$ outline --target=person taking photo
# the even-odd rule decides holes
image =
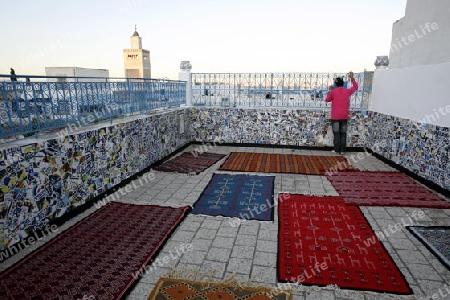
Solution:
[[[352,87],[348,89],[344,88],[344,80],[340,77],[334,79],[334,87],[330,86],[329,90],[330,90],[325,100],[327,102],[331,102],[331,122],[334,138],[333,140],[334,148],[333,152],[339,153],[343,156],[346,149],[347,133],[347,129],[349,114],[350,98],[353,93],[358,90],[358,84],[354,78],[354,74],[351,70],[348,75],[352,83]]]

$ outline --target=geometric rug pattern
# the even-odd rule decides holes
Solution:
[[[273,197],[274,185],[274,176],[268,176],[244,175],[220,174],[213,174],[212,178],[197,201],[194,205],[191,213],[215,216],[235,217],[243,219],[268,221],[273,220],[273,213],[274,201]]]
[[[420,226],[410,226],[406,228],[418,239],[450,270],[450,226],[432,226],[428,227]]]
[[[273,289],[261,287],[244,287],[239,284],[233,284],[235,285],[221,283],[192,281],[179,279],[160,278],[155,287],[148,298],[148,300],[162,300],[166,299],[175,300],[256,300],[288,300],[292,299],[292,296]]]
[[[208,153],[195,153],[183,152],[182,154],[155,167],[154,170],[166,172],[173,172],[193,174],[198,174],[211,166],[221,159],[225,156],[224,154]]]
[[[375,291],[402,294],[408,294],[412,292],[405,278],[378,239],[358,207],[346,205],[341,197],[331,196],[316,196],[292,194],[279,194],[278,280],[282,281],[295,282],[306,285],[336,285],[341,288]]]
[[[3,299],[120,299],[137,278],[135,274],[141,270],[152,260],[168,238],[191,208],[187,207],[176,208],[148,205],[137,205],[115,202],[111,202],[49,241],[0,275],[0,294]]]
[[[326,176],[335,189],[347,204],[362,206],[402,206],[432,208],[450,208],[450,203],[443,198],[429,190],[403,173],[397,172],[356,172],[348,171]]]
[[[220,170],[250,172],[281,173],[288,173],[314,175],[322,175],[327,171],[337,169],[342,171],[351,170],[355,170],[346,158],[342,156],[323,156],[305,155],[283,154],[255,153],[249,152],[231,152],[225,161],[220,167]]]

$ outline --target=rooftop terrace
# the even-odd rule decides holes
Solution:
[[[192,206],[200,197],[214,174],[231,173],[217,169],[223,160],[197,175],[154,171],[150,169],[168,157],[198,150],[200,142],[202,151],[229,154],[236,151],[292,154],[318,156],[331,155],[331,131],[328,106],[324,101],[324,88],[336,74],[288,73],[250,74],[192,74],[191,82],[163,80],[84,82],[0,82],[2,126],[0,132],[2,138],[10,139],[1,144],[0,249],[3,255],[0,271],[13,270],[12,266],[43,245],[52,245],[50,239],[101,209],[104,202],[111,200],[128,203],[179,207]],[[351,100],[346,157],[359,171],[401,171],[448,201],[450,183],[448,111],[450,106],[443,106],[442,83],[423,78],[423,69],[375,73],[373,93],[371,74],[361,72],[358,76],[360,88]],[[236,227],[229,217],[188,214],[164,245],[150,261],[159,262],[170,256],[169,261],[145,271],[123,297],[130,299],[146,299],[160,277],[170,271],[197,280],[207,274],[219,281],[232,277],[242,282],[273,287],[279,283],[277,262],[280,258],[278,205],[275,205],[273,221],[246,220]],[[429,299],[435,295],[449,297],[450,272],[406,227],[413,225],[424,226],[449,226],[450,209],[406,206],[362,206],[361,211],[374,231],[386,235],[379,238],[412,290],[413,295],[398,295],[314,285],[290,285],[295,299]],[[333,184],[327,176],[273,173],[256,174],[274,177],[274,200],[282,193],[309,195],[339,196]],[[46,224],[57,224],[58,231],[22,249],[12,251],[10,246],[19,245],[45,228]],[[421,90],[412,90],[401,80],[403,76],[430,87],[424,97]],[[99,246],[98,251],[112,250],[107,241],[118,234],[104,235],[105,245]],[[107,196],[125,186],[131,189],[115,199]],[[437,73],[450,68],[450,63],[437,66]],[[173,254],[188,244],[192,251]],[[426,95],[427,107],[416,106]],[[62,287],[61,294],[70,298],[72,293]],[[132,245],[137,235],[125,235]],[[393,198],[402,191],[398,190],[386,195]],[[19,252],[6,260],[3,254]],[[82,298],[90,297],[89,291],[84,291]],[[34,261],[38,268],[46,263]],[[434,114],[423,112],[434,108]],[[89,242],[81,241],[80,247]]]
[[[161,276],[177,270],[193,279],[196,273],[198,279],[208,273],[217,282],[232,276],[243,282],[251,281],[254,286],[260,284],[274,288],[277,284],[277,263],[279,216],[275,206],[274,221],[264,221],[248,220],[235,227],[230,225],[230,218],[225,217],[189,214],[182,222],[161,250],[155,260],[161,262],[166,255],[173,257],[166,263],[162,263],[144,274],[125,298],[132,300],[142,300],[147,298]],[[450,280],[450,271],[416,238],[405,227],[406,225],[435,226],[449,225],[450,209],[441,209],[402,207],[362,206],[361,210],[373,230],[378,232],[400,223],[401,227],[381,240],[385,248],[405,277],[415,294],[405,296],[327,287],[299,285],[293,289],[293,299],[430,299],[435,294],[443,293],[448,296],[448,284]],[[198,175],[191,175],[169,172],[148,171],[154,175],[154,179],[144,184],[138,179],[130,183],[136,188],[120,198],[121,202],[143,205],[156,205],[177,207],[194,205],[214,174],[234,173],[217,170],[222,163],[223,159]],[[274,191],[275,197],[280,193],[339,196],[326,176],[273,173],[256,174],[275,176]],[[329,151],[288,148],[229,146],[218,145],[209,149],[210,152],[228,155],[232,152],[271,153],[307,155],[330,155]],[[368,171],[394,171],[396,170],[373,156],[366,156],[354,163],[354,167]],[[22,251],[1,265],[1,270],[5,270],[36,249],[49,241],[50,236]],[[58,233],[62,232],[97,210],[95,205],[63,224]],[[174,256],[175,250],[182,245],[192,245],[192,250]],[[417,211],[424,211],[424,216],[412,222],[407,218]],[[182,150],[187,153],[198,150],[199,145],[192,145]],[[358,154],[349,152],[346,157]]]

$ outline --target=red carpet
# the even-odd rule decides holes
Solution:
[[[221,166],[219,170],[251,172],[289,173],[315,175],[322,175],[327,171],[335,169],[343,171],[346,170],[355,170],[346,158],[342,156],[319,156],[305,155],[283,154],[253,153],[251,152],[232,152]]]
[[[288,194],[280,194],[279,199],[278,280],[283,281],[296,282],[308,285],[327,285],[334,284],[342,288],[376,291],[400,294],[408,294],[412,292],[403,276],[382,245],[378,240],[358,207],[345,205],[341,197],[324,197]]]
[[[172,159],[167,161],[160,165],[154,168],[154,170],[166,172],[191,173],[199,174],[201,172],[205,170],[214,164],[225,156],[224,154],[208,153],[197,153],[194,155],[188,152],[183,152],[182,154]]]
[[[134,205],[115,202],[111,202],[105,206],[69,229],[29,255],[17,264],[0,275],[0,294],[2,299],[84,299],[120,299],[135,280],[134,275],[153,258],[169,236],[189,211],[188,207],[177,208],[147,205]]]
[[[361,206],[402,206],[432,208],[450,208],[450,203],[443,198],[424,187],[409,177],[402,173],[398,172],[341,172],[331,176],[327,175],[328,180],[330,181],[336,190],[346,203]]]

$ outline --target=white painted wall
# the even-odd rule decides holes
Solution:
[[[385,114],[404,118],[416,121],[448,127],[450,127],[450,62],[449,63],[394,69],[376,70],[374,76],[370,110]]]
[[[450,62],[450,0],[408,0],[404,17],[393,24],[391,47],[389,57],[389,67],[390,69]]]
[[[87,77],[109,77],[109,70],[103,69],[95,69],[75,67],[45,67],[46,76],[56,76]],[[91,78],[84,79],[79,79],[78,82],[88,82],[105,81],[104,78],[99,79]],[[71,82],[76,81],[72,78],[67,78],[66,82]],[[54,78],[50,78],[49,81],[58,81]]]

